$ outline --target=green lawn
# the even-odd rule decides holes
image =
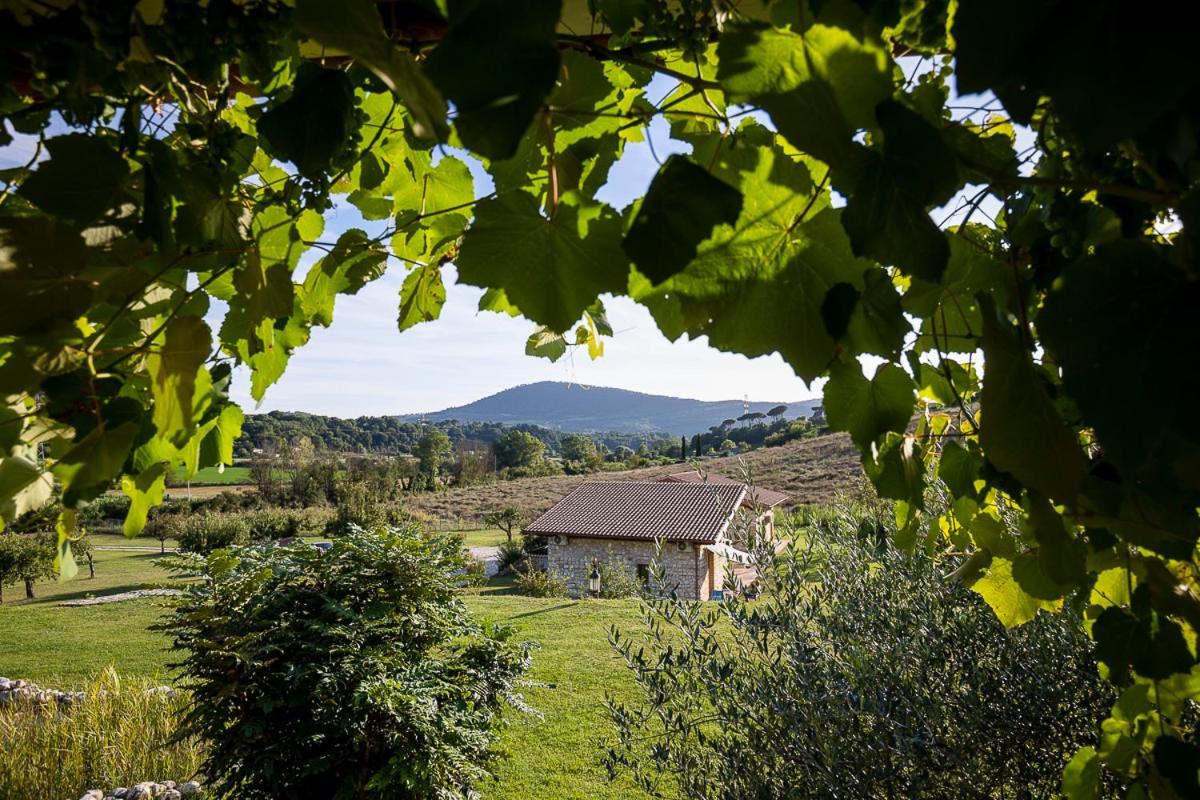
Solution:
[[[198,470],[191,480],[191,485],[195,486],[214,485],[244,485],[252,483],[249,467],[239,466],[226,466],[223,471],[218,471],[218,467],[206,467]],[[182,468],[176,475],[176,483],[181,486],[186,484],[187,478]]]
[[[526,690],[527,700],[544,715],[541,720],[512,711],[500,737],[504,757],[495,765],[496,780],[482,786],[484,800],[545,800],[638,798],[644,796],[625,782],[609,783],[599,762],[602,740],[610,734],[604,702],[606,691],[627,697],[633,684],[605,638],[612,624],[631,629],[637,625],[637,603],[629,601],[573,601],[562,599],[535,599],[514,595],[505,581],[497,581],[463,600],[481,618],[513,626],[521,637],[538,643],[530,678],[539,684]],[[36,586],[37,600],[24,601],[22,586],[5,587],[5,603],[0,606],[0,675],[65,688],[78,687],[109,664],[126,674],[170,678],[168,664],[173,660],[164,635],[147,630],[165,609],[162,600],[148,599],[81,608],[62,608],[54,605],[64,599],[114,593],[168,581],[167,573],[153,565],[157,553],[97,551],[97,578],[88,580],[85,563],[80,578],[64,583],[49,582]],[[139,538],[134,544],[158,544]],[[122,537],[108,537],[120,545]]]
[[[485,529],[483,530],[471,530],[455,531],[462,536],[467,547],[497,546],[506,541],[506,535],[501,529]],[[519,538],[515,533],[513,538]]]

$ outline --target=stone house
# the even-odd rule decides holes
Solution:
[[[681,599],[710,599],[722,592],[727,561],[739,554],[726,538],[738,511],[754,513],[762,530],[773,533],[773,508],[786,499],[782,493],[749,488],[738,481],[693,471],[672,475],[658,482],[589,481],[582,484],[524,529],[525,534],[543,536],[547,542],[547,569],[566,578],[569,594],[576,597],[586,594],[593,565],[613,559],[623,561],[631,572],[646,580],[659,541],[663,542],[660,561],[667,587]]]

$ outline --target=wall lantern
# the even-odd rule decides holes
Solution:
[[[589,587],[590,593],[594,596],[598,596],[601,588],[601,577],[597,562],[592,562],[591,571],[589,575]]]

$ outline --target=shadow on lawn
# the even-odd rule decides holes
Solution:
[[[547,613],[573,607],[577,602],[566,602],[558,605],[536,610],[521,613],[508,616],[506,619],[513,620]]]

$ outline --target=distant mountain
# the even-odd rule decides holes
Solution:
[[[657,395],[614,388],[555,382],[540,382],[511,388],[462,406],[421,414],[403,415],[402,420],[493,422],[509,424],[531,424],[572,432],[656,432],[689,436],[744,413],[743,400],[706,401]],[[820,400],[789,402],[749,402],[749,411],[763,413],[778,405],[788,405],[786,417],[808,416]]]

